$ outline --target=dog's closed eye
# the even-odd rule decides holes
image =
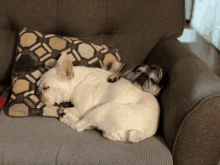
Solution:
[[[137,72],[141,72],[142,71],[139,67],[136,71]]]
[[[43,90],[45,90],[49,89],[49,87],[43,87]]]
[[[152,83],[154,86],[157,82],[157,81],[151,78]]]

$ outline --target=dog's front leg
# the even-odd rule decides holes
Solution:
[[[47,105],[48,106],[44,107],[43,112],[43,116],[54,117],[60,118],[59,119],[60,121],[65,124],[69,126],[74,129],[75,129],[75,125],[78,120],[79,120],[81,115],[78,110],[74,107],[68,108],[63,108],[63,107]]]
[[[126,65],[124,64],[119,63],[121,62],[115,61],[112,65],[110,69],[108,70],[113,73],[113,74],[109,76],[107,81],[110,83],[113,83],[117,81],[121,78],[122,74],[121,72],[122,68]]]
[[[63,118],[67,118],[74,121],[78,121],[80,116],[80,114],[76,108],[74,107],[69,108],[65,108],[57,106],[56,106],[49,105],[45,106],[43,110],[43,114],[42,114],[43,116],[54,117],[59,117],[60,119]]]
[[[43,116],[54,117],[58,117],[58,113],[57,112],[59,108],[58,106],[56,106],[48,105],[44,107],[43,110],[43,115],[42,113]]]

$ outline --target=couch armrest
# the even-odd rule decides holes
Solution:
[[[183,165],[212,165],[217,164],[220,157],[220,130],[220,78],[201,60],[197,56],[191,52],[181,43],[177,39],[172,39],[160,43],[152,50],[147,58],[146,57],[145,63],[150,64],[157,64],[163,67],[170,77],[168,85],[161,93],[159,100],[161,105],[161,130],[165,141],[172,153],[174,161],[174,164]]]

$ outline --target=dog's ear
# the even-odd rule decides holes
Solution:
[[[67,55],[66,51],[65,53],[64,51],[59,58],[55,67],[57,67],[61,66],[63,61],[66,59]]]
[[[162,71],[163,75],[161,81],[159,83],[159,87],[162,88],[166,87],[169,81],[169,77],[168,73],[163,70]]]
[[[62,79],[72,79],[74,77],[73,66],[72,62],[68,59],[66,57],[67,55],[65,51],[63,54],[62,52],[62,54],[58,60],[57,65],[56,63],[57,73]]]

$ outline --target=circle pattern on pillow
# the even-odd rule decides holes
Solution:
[[[19,36],[17,45],[16,60],[13,67],[12,74],[12,91],[9,102],[7,104],[4,111],[7,116],[14,117],[37,116],[42,116],[43,110],[46,106],[41,102],[35,94],[37,88],[36,83],[43,74],[49,69],[55,66],[58,59],[62,52],[67,52],[68,58],[72,61],[73,65],[78,66],[97,67],[101,68],[109,63],[109,62],[120,61],[120,57],[118,49],[116,48],[104,45],[98,45],[91,43],[86,43],[81,40],[77,38],[64,36],[60,36],[53,34],[44,34],[40,32],[25,28],[24,28],[19,32]]]

